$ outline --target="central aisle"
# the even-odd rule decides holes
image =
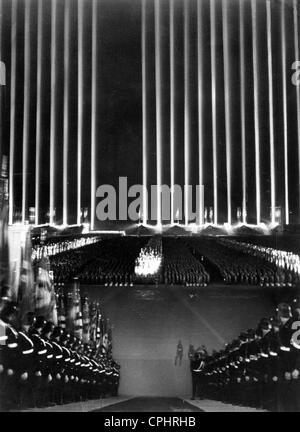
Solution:
[[[99,412],[197,412],[204,411],[199,408],[190,404],[187,402],[179,398],[171,398],[139,397],[105,407],[94,411]]]
[[[227,286],[200,288],[191,288],[170,286],[152,287],[110,287],[88,286],[82,288],[82,292],[87,292],[91,300],[98,299],[105,316],[109,317],[113,325],[113,355],[121,366],[120,394],[131,396],[148,396],[189,398],[191,394],[191,379],[188,355],[189,344],[193,344],[196,349],[204,343],[208,350],[219,349],[227,342],[251,326],[256,326],[261,317],[272,315],[274,306],[271,297],[260,288],[244,287],[233,289]],[[184,353],[181,366],[174,364],[178,340],[182,342]]]

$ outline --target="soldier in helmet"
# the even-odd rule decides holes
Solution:
[[[299,391],[300,383],[300,327],[300,297],[294,297],[292,304],[292,315],[293,319],[292,328],[293,331],[291,339],[291,366],[292,373],[291,392],[291,410],[298,412],[300,411],[300,389]]]
[[[58,326],[54,328],[51,337],[51,341],[53,348],[53,399],[56,404],[62,404],[63,402],[63,361],[63,350],[60,344],[60,339],[63,333],[63,329]]]
[[[43,387],[45,383],[44,380],[45,373],[47,366],[47,349],[46,344],[41,335],[43,329],[46,323],[43,317],[39,316],[36,320],[29,332],[30,339],[32,340],[34,347],[33,358],[34,356],[34,373],[32,385],[33,385],[34,406],[41,407],[43,406],[44,398],[43,393],[45,392]]]
[[[281,323],[279,334],[280,344],[280,355],[279,355],[281,366],[281,373],[282,383],[280,391],[280,411],[289,411],[292,400],[292,367],[291,344],[291,340],[293,332],[292,326],[293,322],[291,307],[286,303],[280,303],[277,308],[277,316]]]
[[[4,286],[2,289],[0,301],[0,410],[7,410],[16,406],[16,395],[18,380],[16,376],[17,372],[18,358],[18,334],[11,324],[15,320],[16,303],[14,303],[9,295],[9,287]]]
[[[34,344],[32,340],[29,335],[30,328],[34,325],[36,319],[34,312],[28,312],[22,325],[21,329],[18,333],[18,355],[20,360],[18,363],[19,387],[18,385],[19,403],[19,408],[23,408],[32,406],[33,402],[32,386],[31,383],[33,379],[34,371]]]
[[[54,372],[53,374],[54,364],[54,350],[53,345],[51,340],[51,336],[55,326],[51,321],[47,321],[45,325],[42,330],[41,335],[46,345],[47,352],[46,355],[46,364],[44,374],[45,381],[46,387],[44,394],[44,400],[47,405],[54,405],[54,395],[53,378]]]

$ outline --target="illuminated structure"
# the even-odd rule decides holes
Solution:
[[[134,11],[135,22],[130,31],[140,43],[139,61],[135,64],[138,80],[127,85],[139,89],[137,110],[140,116],[132,126],[138,143],[128,153],[137,152],[140,168],[132,182],[147,188],[156,182],[159,192],[164,183],[171,187],[171,215],[168,224],[178,223],[187,226],[193,222],[186,216],[193,197],[187,186],[198,184],[199,215],[196,225],[201,226],[210,221],[214,224],[276,224],[276,212],[280,207],[283,224],[300,223],[300,127],[300,87],[292,84],[288,71],[299,58],[299,6],[297,0],[276,2],[267,0],[135,0]],[[29,212],[35,225],[46,223],[69,225],[82,223],[88,207],[88,218],[92,229],[100,228],[96,216],[96,189],[101,183],[102,173],[111,166],[114,155],[110,150],[106,160],[101,149],[105,145],[106,123],[103,119],[102,92],[109,91],[109,75],[103,85],[105,53],[115,51],[109,44],[109,31],[114,32],[114,27],[105,26],[104,9],[109,7],[109,0],[64,1],[34,2],[21,0],[0,3],[4,15],[0,53],[8,52],[7,64],[9,78],[7,123],[9,127],[9,223],[29,221]],[[156,198],[156,221],[152,221],[145,193],[141,214],[143,224],[156,224],[160,229],[162,222],[162,204],[159,193]],[[178,183],[184,191],[183,213],[177,222],[175,215],[174,188]],[[124,1],[123,14],[130,8]],[[289,117],[297,119],[293,127]]]

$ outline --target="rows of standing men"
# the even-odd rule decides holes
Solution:
[[[214,351],[211,355],[204,353],[197,353],[191,364],[193,381],[194,395],[214,399],[233,404],[266,409],[272,411],[300,411],[300,298],[294,298],[291,304],[283,303],[279,304],[273,317],[269,318],[263,318],[255,329],[249,329],[218,352]]]
[[[88,344],[83,344],[81,340],[69,334],[65,330],[49,321],[47,323],[42,316],[37,317],[32,313],[28,313],[27,318],[19,332],[10,324],[14,321],[17,305],[2,293],[0,304],[0,410],[23,409],[34,407],[42,407],[86,400],[96,398],[117,395],[120,375],[120,366],[115,362],[110,354],[106,354],[101,348],[93,348]]]

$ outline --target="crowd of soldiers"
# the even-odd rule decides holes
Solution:
[[[102,246],[99,250],[92,252],[91,259],[78,275],[79,278],[82,283],[93,284],[101,284],[107,286],[125,286],[132,285],[134,276],[135,260],[146,241],[146,238],[128,237],[124,237],[120,238],[115,238],[108,240],[104,240],[101,242]]]
[[[281,286],[292,286],[300,283],[300,256],[290,251],[281,250],[254,244],[247,242],[241,242],[236,240],[226,239],[222,239],[221,242],[235,250],[256,258],[259,258],[265,261],[273,264],[276,268],[276,272],[280,278]]]
[[[165,238],[163,245],[164,258],[163,281],[166,284],[193,286],[206,286],[210,281],[210,276],[201,262],[193,256],[189,250],[180,239],[171,239]]]
[[[32,258],[39,260],[44,256],[48,256],[48,257],[76,249],[96,243],[100,241],[100,236],[85,236],[79,235],[76,237],[64,239],[62,238],[54,239],[50,239],[44,242],[34,245],[32,249]]]
[[[263,318],[255,329],[249,329],[219,351],[215,351],[210,355],[204,352],[196,353],[191,362],[194,395],[237,405],[266,409],[270,411],[300,411],[300,300],[299,296],[290,303],[280,303],[276,310],[276,314],[270,318]]]
[[[262,247],[230,239],[189,238],[184,240],[177,238],[163,238],[155,236],[147,241],[147,237],[119,237],[108,239],[103,239],[95,243],[50,256],[51,268],[53,270],[55,283],[69,283],[74,277],[78,277],[81,283],[90,284],[99,284],[107,286],[131,286],[135,283],[160,283],[190,286],[206,286],[212,280],[220,279],[226,284],[252,285],[266,287],[293,287],[300,283],[300,274],[296,255],[288,252]],[[156,244],[159,238],[159,246]]]
[[[51,322],[46,320],[41,316],[36,317],[33,313],[29,312],[21,328],[17,330],[16,321],[17,305],[7,295],[7,290],[3,287],[0,303],[0,411],[15,410],[69,403],[109,396],[117,396],[120,374],[120,366],[113,360],[111,353],[107,355],[103,350],[84,343],[78,338],[70,334],[60,326],[56,326]]]
[[[233,284],[252,285],[270,287],[292,287],[296,285],[297,280],[293,278],[291,272],[285,270],[274,263],[268,261],[262,257],[249,255],[246,251],[241,249],[237,250],[233,245],[226,240],[222,239],[191,239],[189,243],[192,250],[204,255],[215,269],[216,274],[220,274],[224,283],[229,285]]]

